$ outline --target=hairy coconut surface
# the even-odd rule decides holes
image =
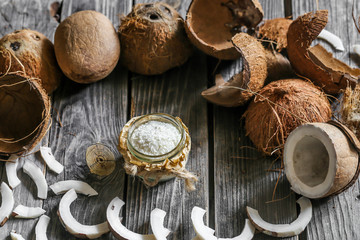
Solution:
[[[257,92],[263,87],[267,74],[267,60],[265,55],[265,51],[261,43],[255,38],[245,33],[238,33],[232,38],[232,42],[243,58],[243,68],[242,72],[233,76],[228,82],[222,81],[217,81],[215,86],[204,91],[200,94],[207,100],[218,105],[229,107],[239,106],[244,104]]]
[[[277,18],[273,19],[267,20],[259,27],[259,34],[262,39],[267,39],[275,42],[276,44],[276,48],[279,52],[280,51],[287,48],[287,33],[290,25],[293,21],[293,20],[285,18]]]
[[[59,25],[55,32],[54,47],[57,60],[61,69],[68,78],[79,83],[89,83],[97,81],[104,78],[112,72],[116,65],[120,56],[120,44],[118,36],[110,20],[105,16],[97,11],[87,10],[74,13],[63,21]]]
[[[232,1],[224,0],[193,0],[190,6],[187,14],[185,27],[190,40],[199,49],[207,54],[217,58],[229,60],[238,58],[240,55],[236,50],[230,40],[235,33],[243,26],[250,28],[256,27],[263,17],[263,10],[258,0],[236,0]]]
[[[352,185],[356,180],[359,174],[358,163],[358,152],[353,143],[348,137],[350,132],[346,127],[341,127],[340,123],[335,124],[321,123],[308,123],[297,128],[290,134],[286,142],[284,150],[284,155],[285,173],[294,191],[309,198],[320,198],[339,193]],[[358,144],[358,140],[355,138]]]
[[[292,130],[302,124],[312,122],[325,122],[331,119],[331,111],[329,102],[324,93],[310,83],[299,79],[285,79],[272,82],[263,88],[255,97],[244,114],[245,120],[245,125],[246,133],[258,149],[268,155],[270,155],[275,151],[280,154],[286,139]]]
[[[184,22],[178,12],[170,6],[164,3],[159,2],[155,3],[139,4],[135,5],[131,13],[121,20],[121,25],[119,28],[120,40],[122,48],[121,61],[123,65],[133,72],[146,75],[152,75],[161,74],[174,67],[179,66],[186,62],[192,52],[192,47],[186,35],[184,28]]]
[[[267,78],[267,82],[294,77],[295,77],[295,74],[292,68],[289,60],[284,56],[282,54],[270,49],[266,49],[265,52],[266,59],[267,65],[267,73],[268,71]]]
[[[52,42],[44,35],[36,31],[28,29],[23,29],[6,35],[0,39],[0,74],[5,74],[8,72],[14,72],[19,71],[39,82],[48,94],[52,93],[60,84],[62,73],[57,63]]]
[[[290,26],[287,35],[288,43],[287,50],[291,64],[297,73],[310,79],[317,85],[324,89],[325,92],[331,94],[337,94],[341,89],[345,89],[349,83],[352,87],[357,83],[360,76],[360,69],[353,69],[340,61],[332,57],[332,54],[327,52],[325,49],[319,46],[311,47],[310,46],[312,42],[324,28],[328,20],[328,10],[321,10],[314,13],[311,12],[298,17]]]
[[[43,89],[36,81],[32,81],[20,75],[14,74],[10,74],[0,77],[0,116],[2,116],[0,119],[0,155],[8,156],[12,154],[16,154],[19,155],[30,150],[36,146],[46,133],[50,118],[50,101],[47,94]]]
[[[360,85],[357,84],[354,89],[351,89],[351,87],[347,87],[344,93],[343,98],[341,104],[340,114],[342,122],[360,139]]]

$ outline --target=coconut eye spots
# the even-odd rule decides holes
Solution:
[[[13,51],[17,51],[20,47],[21,44],[18,42],[14,42],[10,44],[10,46]]]

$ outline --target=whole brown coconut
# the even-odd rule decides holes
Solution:
[[[123,18],[119,30],[122,49],[121,61],[123,65],[133,72],[145,75],[152,75],[161,74],[174,67],[179,66],[186,62],[192,51],[192,47],[186,36],[184,28],[184,22],[178,12],[170,6],[164,3],[159,2],[157,3],[137,4],[129,14]]]
[[[304,81],[299,79],[288,79],[272,82],[263,88],[253,100],[244,114],[245,120],[245,125],[246,133],[258,149],[268,155],[270,155],[274,152],[281,154],[284,143],[290,132],[300,125],[305,123],[318,122],[326,122],[330,120],[331,116],[331,111],[329,102],[323,92],[310,83]]]
[[[67,77],[76,82],[81,83],[88,83],[95,82],[108,76],[115,67],[119,59],[120,53],[120,43],[116,32],[111,22],[107,17],[100,13],[95,11],[88,10],[78,12],[73,14],[60,23],[55,33],[54,47],[57,60],[61,69]]]
[[[49,94],[51,93],[59,86],[62,74],[55,57],[54,47],[51,41],[42,34],[36,31],[28,29],[23,29],[4,36],[0,41],[0,74],[4,74],[8,72],[14,72],[18,71],[38,81],[47,92]]]
[[[0,117],[0,156],[9,156],[12,154],[20,155],[33,149],[45,135],[47,130],[50,118],[50,102],[47,94],[41,86],[36,81],[32,81],[20,75],[12,73],[0,77]]]
[[[266,20],[263,25],[262,24],[259,28],[259,34],[262,39],[266,38],[267,39],[274,41],[276,44],[276,49],[279,51],[286,49],[287,45],[287,35],[288,29],[290,25],[293,21],[289,19],[283,18],[276,18],[274,19]]]

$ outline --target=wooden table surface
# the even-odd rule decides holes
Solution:
[[[241,117],[245,108],[224,108],[207,103],[200,95],[201,91],[213,85],[213,71],[218,61],[198,51],[186,63],[159,76],[147,77],[132,73],[118,65],[110,76],[99,82],[87,85],[81,85],[64,78],[60,87],[52,94],[52,126],[41,144],[50,146],[57,160],[66,166],[64,172],[58,175],[47,171],[38,153],[21,158],[18,174],[23,184],[14,189],[16,204],[42,207],[51,219],[48,231],[48,239],[74,239],[62,226],[56,214],[61,196],[56,196],[51,192],[45,201],[37,199],[35,184],[20,168],[24,161],[33,161],[46,172],[46,178],[49,185],[61,180],[76,179],[86,181],[98,191],[100,195],[90,198],[81,196],[70,206],[75,218],[84,224],[96,224],[105,220],[105,210],[109,202],[117,195],[127,203],[122,212],[123,222],[128,228],[139,233],[148,233],[150,212],[156,207],[166,211],[165,226],[173,232],[167,239],[192,239],[195,235],[190,218],[191,209],[196,205],[208,210],[205,220],[210,227],[215,228],[217,237],[234,237],[241,233],[246,218],[245,207],[250,206],[258,209],[263,218],[274,223],[289,223],[297,217],[296,195],[291,190],[285,176],[275,171],[268,171],[274,159],[266,158],[252,148],[252,144],[245,134]],[[154,112],[162,112],[181,117],[189,128],[192,139],[192,147],[187,168],[199,177],[196,192],[186,193],[183,181],[177,178],[149,189],[138,179],[126,175],[122,167],[123,160],[116,147],[120,130],[131,117]],[[359,180],[349,190],[335,197],[313,201],[313,218],[302,235],[290,239],[328,240],[335,239],[360,239],[360,229],[359,225],[360,205]],[[51,0],[0,0],[0,36],[18,29],[28,28],[40,31],[52,40],[58,22],[48,14]],[[349,52],[355,43],[360,44],[360,35],[356,31],[351,18],[352,0],[319,0],[319,9],[329,9],[329,22],[326,29],[340,36],[345,46],[345,52],[336,52],[335,56],[354,67],[359,67],[360,61]],[[119,16],[129,13],[133,5],[144,0],[63,0],[60,15],[61,21],[76,11],[93,9],[103,13],[118,27],[120,23]],[[115,155],[117,162],[116,170],[110,176],[100,179],[90,173],[85,160],[86,148],[95,143],[102,143],[109,147]],[[295,17],[317,9],[316,0],[261,0],[266,19],[288,16]],[[9,232],[13,229],[28,239],[35,239],[35,225],[38,220],[21,220],[11,218],[0,230],[0,239],[9,239]],[[183,0],[178,10],[184,18],[191,0]],[[228,73],[232,75],[240,66],[228,61],[221,64],[228,67]],[[7,182],[4,164],[0,162],[0,180]],[[266,235],[257,232],[254,239],[274,239]],[[279,182],[275,194],[275,199],[285,199],[271,202],[278,176]],[[335,52],[326,42],[320,41],[328,50]],[[115,239],[110,233],[99,239]],[[356,1],[356,8],[360,14],[360,1]],[[280,167],[279,160],[272,168]],[[168,2],[175,3],[180,1],[173,0]]]

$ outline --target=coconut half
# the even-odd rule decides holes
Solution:
[[[164,221],[166,214],[166,212],[160,209],[156,208],[155,209],[151,211],[150,218],[150,223],[152,231],[156,239],[157,240],[166,240],[171,231],[168,229],[164,227]]]
[[[46,240],[48,239],[46,234],[47,228],[49,224],[50,220],[50,217],[46,216],[47,215],[42,215],[39,219],[39,220],[36,225],[35,230],[36,240]]]
[[[118,239],[139,240],[156,240],[155,236],[151,234],[152,235],[144,235],[136,233],[133,232],[129,230],[121,223],[121,219],[119,218],[119,214],[121,209],[125,204],[120,198],[116,197],[110,202],[110,203],[107,208],[106,214],[109,227],[114,236]],[[162,236],[165,234],[161,234]]]
[[[2,202],[0,209],[0,227],[2,227],[6,222],[9,218],[14,207],[15,202],[14,201],[13,192],[4,181],[3,183],[2,181],[0,190],[1,194]]]
[[[291,185],[291,188],[297,193],[310,198],[320,198],[339,193],[349,187],[357,179],[358,173],[358,153],[345,133],[336,126],[326,123],[309,123],[298,127],[290,134],[285,144],[283,157],[286,175]]]
[[[241,73],[235,75],[227,82],[217,80],[215,86],[204,91],[200,94],[207,100],[218,105],[228,107],[232,107],[244,105],[251,97],[263,87],[267,74],[267,61],[264,48],[260,42],[255,38],[245,33],[238,33],[232,38],[232,42],[243,58],[243,69]]]
[[[341,89],[345,89],[349,83],[352,87],[357,83],[360,76],[360,69],[350,67],[344,63],[334,58],[331,53],[328,52],[320,46],[310,47],[313,40],[316,39],[327,23],[328,19],[328,10],[321,10],[314,13],[311,12],[298,17],[289,27],[287,37],[288,43],[287,50],[289,57],[289,59],[295,71],[300,75],[308,78],[314,82],[317,85],[324,89],[325,92],[329,94],[337,94]]]
[[[18,157],[17,155],[11,155],[7,162],[5,164],[5,168],[8,181],[10,187],[13,189],[18,186],[21,182],[17,175]]]
[[[15,232],[17,231],[13,230],[10,232],[10,236],[12,240],[26,240],[19,234]]]
[[[272,224],[267,222],[262,219],[257,210],[249,207],[246,208],[248,217],[253,224],[259,231],[271,236],[280,237],[289,237],[298,235],[303,232],[306,227],[309,223],[312,217],[312,205],[310,200],[304,197],[300,197],[297,201],[300,207],[300,214],[296,220],[289,224]]]
[[[44,175],[39,167],[38,167],[33,163],[27,160],[23,166],[23,172],[30,176],[31,179],[35,182],[37,189],[37,196],[42,199],[46,199],[47,197],[48,187],[47,182]]]
[[[65,193],[72,189],[74,189],[76,192],[77,193],[83,194],[89,196],[95,196],[99,194],[90,186],[90,185],[85,182],[77,180],[68,180],[64,181],[60,181],[49,186],[52,191],[57,195]]]
[[[70,206],[72,202],[76,200],[77,196],[75,189],[71,189],[63,196],[60,202],[59,206],[58,215],[60,220],[67,231],[76,237],[81,238],[90,239],[94,239],[99,237],[108,232],[109,232],[108,223],[104,222],[100,224],[94,225],[84,225],[78,222],[72,215],[70,210]]]
[[[188,10],[186,19],[185,28],[190,41],[198,48],[207,54],[220,59],[229,60],[236,59],[241,56],[230,41],[234,34],[240,31],[241,26],[245,26],[249,28],[255,28],[261,21],[263,17],[263,10],[258,0],[236,0],[232,1],[222,0],[193,0]]]
[[[27,219],[36,218],[42,215],[46,212],[45,210],[39,207],[28,207],[23,205],[19,205],[13,210],[12,215],[16,218],[23,218]]]
[[[64,166],[56,160],[52,153],[51,148],[43,146],[40,147],[40,152],[42,157],[46,164],[49,168],[50,169],[56,173],[59,174],[64,170]]]

